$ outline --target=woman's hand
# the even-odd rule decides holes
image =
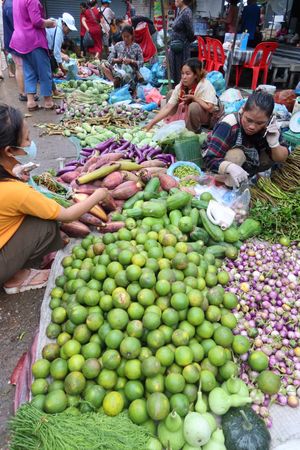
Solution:
[[[69,56],[63,53],[61,55],[63,60],[66,62],[69,62],[70,60]]]
[[[152,129],[153,125],[150,121],[149,124],[147,124],[144,128],[146,132],[148,132]]]
[[[277,122],[275,118],[273,119],[272,119],[266,130],[266,140],[270,148],[275,148],[279,146],[280,144],[279,142],[280,134]]]
[[[195,96],[190,94],[186,94],[188,95],[184,95],[183,99],[184,103],[188,104],[194,102],[195,102]]]
[[[137,61],[127,58],[126,57],[123,61],[125,64],[134,65],[136,62]]]
[[[55,28],[56,26],[56,21],[51,19],[48,19],[44,20],[44,27],[47,28]]]
[[[99,188],[90,196],[95,202],[95,204],[103,202],[107,197],[108,195],[108,189],[104,188]]]

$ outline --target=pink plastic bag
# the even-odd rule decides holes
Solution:
[[[174,114],[170,116],[165,119],[165,123],[169,123],[180,120],[185,120],[183,121],[187,122],[188,109],[188,105],[187,105],[183,103],[179,103],[177,109],[177,110]]]
[[[151,103],[154,102],[159,105],[163,97],[160,93],[156,88],[153,88],[147,93],[145,97],[147,103]]]

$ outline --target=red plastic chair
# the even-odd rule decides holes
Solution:
[[[262,42],[256,46],[252,55],[250,62],[246,63],[242,66],[236,66],[236,86],[238,86],[243,68],[245,68],[253,70],[252,82],[251,89],[254,90],[256,89],[258,82],[258,78],[261,70],[263,73],[263,84],[267,83],[268,72],[271,60],[272,55],[278,47],[278,43],[272,42]]]
[[[206,67],[207,59],[207,50],[205,40],[200,36],[198,36],[198,60],[202,62],[204,68]]]
[[[206,37],[206,58],[207,56],[206,63],[206,71],[209,72],[213,70],[214,70],[214,45],[213,43],[214,39],[209,37]]]
[[[217,39],[213,39],[213,49],[214,61],[213,70],[218,71],[223,70],[223,68],[225,61],[226,57],[224,51],[222,43]]]

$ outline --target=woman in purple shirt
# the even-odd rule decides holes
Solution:
[[[39,0],[14,0],[13,7],[14,31],[10,43],[10,47],[20,54],[23,59],[23,64],[25,87],[25,91],[27,95],[27,106],[29,111],[34,111],[39,109],[39,105],[35,102],[35,96],[37,89],[37,83],[40,82],[40,93],[45,99],[45,109],[52,109],[55,107],[52,97],[52,75],[48,50],[45,28],[51,28],[56,26],[56,21],[44,18],[43,8]]]

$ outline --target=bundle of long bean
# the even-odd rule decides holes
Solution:
[[[283,200],[288,198],[288,195],[279,188],[276,184],[272,182],[270,178],[266,177],[261,177],[260,179],[259,177],[257,184],[260,189],[267,194],[277,199],[279,199]]]
[[[275,199],[265,192],[260,189],[256,186],[252,186],[250,189],[251,195],[251,207],[255,205],[256,201],[258,200],[264,203],[269,203],[274,206],[276,205],[276,199]]]
[[[69,413],[53,414],[45,414],[29,403],[26,403],[19,408],[14,418],[10,422],[11,437],[10,450],[35,450],[39,449],[44,450],[137,450],[146,449],[151,435],[145,428],[133,424],[126,414],[122,413],[115,417],[109,417],[102,413],[90,413],[75,415]]]
[[[286,162],[278,169],[274,171],[271,177],[273,182],[279,187],[285,191],[291,192],[295,191],[300,188],[300,147],[297,147],[291,154],[288,158]]]

